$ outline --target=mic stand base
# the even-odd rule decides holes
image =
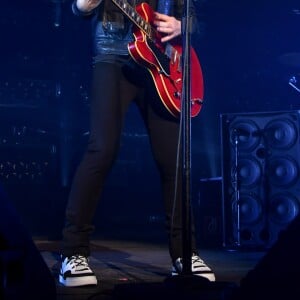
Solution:
[[[165,284],[168,286],[172,287],[172,285],[177,288],[198,289],[207,288],[212,285],[212,282],[205,278],[204,277],[191,274],[179,274],[179,275],[167,277],[165,280]]]
[[[238,288],[237,284],[233,282],[228,282],[218,281],[212,282],[205,278],[204,277],[191,274],[180,274],[182,275],[170,276],[164,280],[164,284],[167,290],[171,291],[177,298],[175,299],[232,299],[233,295],[237,292]]]

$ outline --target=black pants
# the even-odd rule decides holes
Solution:
[[[134,103],[138,106],[150,138],[151,149],[159,170],[161,178],[163,196],[166,215],[166,224],[170,247],[170,253],[172,260],[182,255],[181,244],[181,173],[180,162],[178,171],[179,179],[176,185],[176,167],[179,132],[179,120],[171,117],[168,112],[164,115],[157,110],[158,96],[150,89],[133,84],[133,80],[142,78],[143,83],[152,80],[147,71],[137,74],[131,67],[124,63],[99,62],[94,66],[92,87],[90,129],[90,137],[86,152],[76,172],[71,189],[66,211],[66,223],[63,232],[62,254],[66,256],[77,254],[90,255],[89,240],[94,228],[92,223],[98,201],[100,197],[106,177],[118,153],[124,117],[130,103]],[[130,74],[132,80],[128,80],[126,74]],[[193,249],[195,250],[195,242],[193,238]],[[174,199],[176,194],[176,202]]]

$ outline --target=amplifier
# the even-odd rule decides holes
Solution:
[[[199,184],[198,195],[196,204],[194,208],[195,222],[197,238],[200,247],[217,247],[222,246],[222,177],[213,177],[211,178],[200,179]]]

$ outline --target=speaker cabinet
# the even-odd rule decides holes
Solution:
[[[228,247],[242,247],[269,248],[277,239],[279,232],[287,226],[299,212],[300,180],[299,173],[300,167],[299,120],[299,111],[271,112],[236,114],[222,114],[221,118],[222,186],[223,246]]]

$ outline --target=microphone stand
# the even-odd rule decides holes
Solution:
[[[182,248],[183,254],[182,261],[183,265],[182,276],[189,276],[192,274],[191,267],[191,258],[192,254],[191,243],[191,213],[190,204],[191,186],[190,182],[191,174],[191,100],[190,63],[190,56],[191,58],[190,50],[191,38],[190,9],[189,0],[184,0],[184,8],[182,22],[182,48],[183,52],[182,61],[183,83],[181,102],[181,115],[182,149],[182,203]]]
[[[180,126],[180,144],[182,148],[182,200],[180,204],[182,211],[181,221],[182,223],[182,259],[183,267],[182,274],[176,277],[176,279],[183,276],[192,274],[191,267],[191,257],[192,255],[191,242],[190,193],[190,171],[191,167],[190,148],[191,107],[190,106],[191,102],[190,75],[190,38],[190,6],[188,0],[184,0],[183,14],[181,22],[182,42],[182,56],[181,60],[182,70],[182,88],[181,103]],[[167,14],[170,12],[170,6],[173,1],[158,1],[158,11]]]
[[[210,286],[210,282],[207,278],[200,276],[194,275],[192,271],[192,235],[191,192],[191,102],[191,34],[192,18],[190,0],[184,0],[183,16],[181,21],[182,43],[182,54],[181,67],[183,76],[182,77],[183,84],[182,85],[180,123],[180,141],[182,153],[182,196],[181,203],[182,241],[181,245],[182,249],[182,271],[176,276],[168,277],[165,281],[165,283],[170,285],[172,289],[180,287],[184,289],[196,289]]]
[[[201,286],[209,283],[208,279],[193,274],[192,269],[192,246],[191,248],[192,240],[191,204],[191,125],[191,83],[190,79],[191,67],[190,68],[191,60],[191,23],[192,23],[189,0],[184,0],[184,9],[182,21],[182,60],[183,84],[181,100],[181,105],[180,124],[181,128],[182,164],[182,204],[181,202],[182,210],[182,250],[183,254],[182,261],[183,268],[181,273],[177,276],[173,276],[173,280],[178,284],[182,284],[189,287]]]

